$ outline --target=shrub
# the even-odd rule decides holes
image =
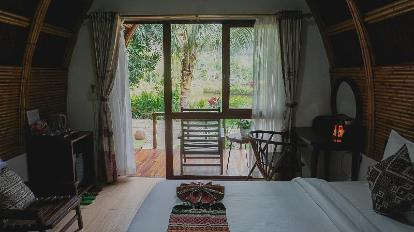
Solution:
[[[164,96],[162,88],[156,87],[156,91],[144,91],[139,95],[135,95],[131,96],[131,107],[132,117],[135,119],[152,119],[152,112],[164,112],[165,110],[164,100]],[[172,93],[172,105],[173,111],[180,111],[180,88],[175,88]]]
[[[250,87],[246,87],[248,86],[244,87],[244,86],[233,85],[230,87],[230,91],[231,95],[252,95],[253,93],[253,89]]]
[[[163,112],[164,110],[164,100],[163,95],[155,92],[142,92],[142,94],[138,96],[132,96],[131,99],[131,107],[132,117],[135,118],[147,118],[147,119],[151,118],[152,113],[155,112]]]
[[[252,98],[247,96],[231,96],[230,100],[229,101],[230,108],[250,108],[252,104]]]
[[[201,99],[197,101],[190,104],[190,108],[193,109],[202,109],[206,108],[207,104],[207,99]]]
[[[221,89],[219,89],[216,87],[207,86],[203,88],[203,93],[210,94],[221,94]]]

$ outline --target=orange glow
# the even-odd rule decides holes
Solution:
[[[335,125],[333,133],[333,141],[336,143],[340,143],[342,142],[342,138],[344,134],[344,126],[342,125]]]

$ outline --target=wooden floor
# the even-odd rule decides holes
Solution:
[[[98,196],[94,203],[88,206],[82,206],[82,213],[84,224],[84,229],[80,231],[89,232],[122,232],[127,230],[129,225],[146,196],[155,185],[164,180],[160,178],[125,177],[119,180],[118,183],[105,187]],[[70,232],[77,231],[77,224],[76,222],[67,230]],[[69,220],[74,214],[72,211],[71,214],[62,221],[65,222]],[[52,231],[58,231],[63,227],[62,223]]]
[[[142,149],[136,152],[136,159],[137,171],[136,176],[145,177],[165,177],[166,164],[165,157],[165,150],[155,149]],[[224,165],[223,176],[247,176],[249,169],[247,165],[248,162],[246,158],[246,150],[243,149],[233,148],[230,153],[229,150],[224,150]],[[220,171],[219,167],[213,167],[184,167],[184,174],[191,175],[197,175],[216,176],[220,175]],[[179,176],[180,174],[180,156],[177,150],[174,154],[174,175]],[[203,163],[203,160],[197,160],[197,162]],[[211,163],[211,160],[206,160],[205,162]],[[230,158],[229,162],[227,162],[229,154]],[[227,171],[227,163],[229,164]]]

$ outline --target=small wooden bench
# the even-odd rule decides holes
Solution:
[[[71,210],[75,210],[76,214],[69,220],[61,230],[62,231],[66,231],[73,223],[77,218],[79,229],[80,231],[83,227],[80,205],[81,199],[77,196],[55,196],[51,197],[46,197],[36,198],[36,200],[25,209],[16,209],[0,210],[0,231],[20,232],[23,231],[45,231],[49,229],[53,229],[64,217],[66,217]]]

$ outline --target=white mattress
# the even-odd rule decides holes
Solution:
[[[257,181],[243,182],[233,181],[213,182],[225,185],[225,195],[223,202],[227,209],[227,215],[230,231],[235,232],[268,232],[275,231],[282,232],[305,231],[325,231],[334,232],[361,231],[365,232],[378,231],[414,231],[414,227],[406,225],[384,216],[377,214],[373,211],[367,182],[326,182],[322,180],[297,178],[289,182],[267,182]],[[175,195],[175,187],[184,181],[166,181],[155,186],[142,205],[129,227],[129,231],[150,232],[163,232],[167,230],[169,217],[172,207],[180,202]]]

